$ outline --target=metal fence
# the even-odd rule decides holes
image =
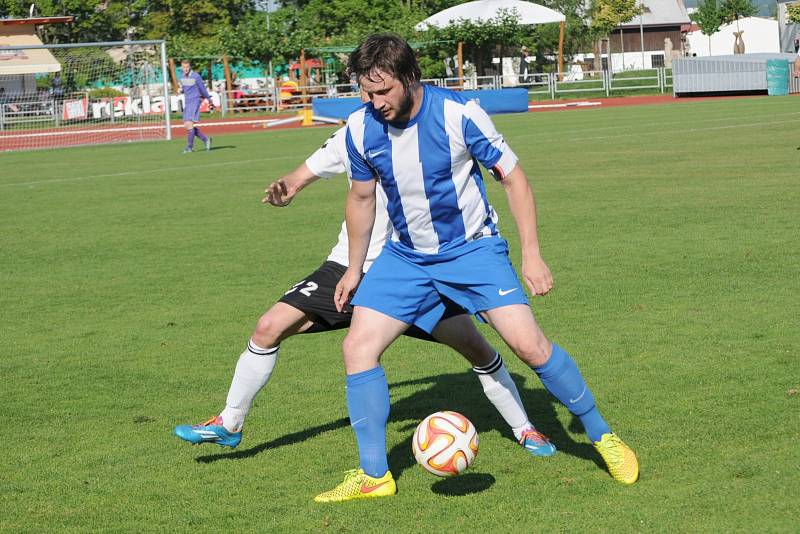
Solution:
[[[673,91],[673,69],[664,67],[649,69],[617,72],[603,71],[584,71],[577,75],[573,73],[529,73],[528,80],[521,84],[519,75],[450,77],[422,79],[423,83],[458,90],[486,90],[516,87],[525,88],[534,100],[555,100],[559,98],[597,97],[630,94],[665,94]],[[310,108],[314,100],[322,98],[358,97],[357,88],[347,85],[295,87],[293,92],[288,93],[279,87],[265,93],[254,95],[236,94],[230,91],[223,93],[223,113],[233,113],[252,110],[275,111]],[[792,78],[790,85],[790,93],[800,92],[800,79]]]
[[[45,123],[49,125],[58,125],[58,116],[56,103],[54,99],[50,97],[41,97],[35,96],[26,98],[14,97],[10,98],[4,97],[0,104],[0,131],[3,131],[15,124],[28,124]]]

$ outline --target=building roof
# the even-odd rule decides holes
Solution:
[[[73,16],[57,16],[55,17],[37,17],[21,19],[0,19],[0,26],[23,25],[38,25],[64,23],[71,23],[75,20]]]
[[[621,28],[637,27],[641,26],[667,26],[689,24],[690,19],[685,6],[683,0],[639,0],[639,3],[644,5],[644,12],[641,17],[637,16],[627,23],[620,25]]]
[[[0,29],[0,76],[5,76],[44,73],[61,71],[61,65],[49,50],[38,48],[30,49],[20,48],[26,46],[42,46],[42,41],[33,33],[34,27],[23,25],[16,27],[11,26]]]

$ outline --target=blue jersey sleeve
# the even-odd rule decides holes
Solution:
[[[501,134],[497,132],[488,114],[476,103],[471,101],[467,103],[462,120],[462,127],[465,142],[470,153],[474,157],[486,168],[493,171],[498,179],[501,179],[517,165],[517,157],[507,144]]]
[[[354,140],[350,125],[348,123],[346,134],[346,139],[347,156],[349,161],[350,175],[351,179],[358,181],[368,181],[375,178],[375,174],[372,168],[358,149]]]

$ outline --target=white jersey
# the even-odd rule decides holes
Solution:
[[[343,173],[350,175],[349,164],[345,140],[346,126],[338,130],[313,154],[306,160],[305,164],[315,176],[328,179]],[[367,271],[382,250],[384,244],[391,234],[392,228],[386,209],[387,200],[384,192],[380,187],[376,187],[376,208],[375,221],[363,270]],[[349,266],[349,246],[346,223],[343,221],[337,243],[326,260]]]

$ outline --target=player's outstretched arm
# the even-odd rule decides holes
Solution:
[[[266,196],[262,199],[262,203],[267,204],[267,203],[277,207],[282,207],[287,206],[300,191],[310,184],[319,179],[309,168],[305,163],[304,163],[297,168],[277,181],[270,184],[265,190]]]
[[[334,299],[337,309],[340,313],[360,282],[364,263],[366,258],[375,218],[375,188],[377,183],[373,180],[363,181],[353,180],[346,202],[345,215],[349,245],[349,267],[338,283],[334,295]]]
[[[532,293],[536,295],[546,295],[553,286],[553,280],[551,272],[541,256],[537,230],[536,211],[534,195],[524,172],[518,164],[510,171],[501,182],[505,189],[511,211],[519,232],[522,251],[522,275]]]
[[[796,60],[795,59],[794,68],[794,76],[796,77],[800,77],[800,56],[799,54]]]

